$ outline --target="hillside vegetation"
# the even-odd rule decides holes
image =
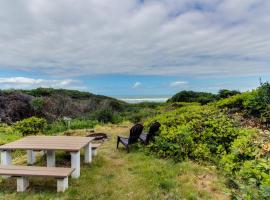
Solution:
[[[44,94],[44,89],[39,89],[37,93],[30,91],[25,91],[21,93],[4,92],[5,95],[24,95],[32,101],[22,101],[26,104],[30,102],[29,106],[34,109],[32,117],[21,120],[11,124],[0,123],[0,144],[13,141],[25,135],[42,134],[53,135],[69,130],[68,135],[72,134],[72,129],[83,129],[99,127],[105,127],[104,123],[112,123],[119,124],[125,121],[145,123],[145,132],[153,121],[158,121],[162,125],[154,141],[146,147],[136,144],[130,155],[122,159],[119,155],[124,156],[123,152],[114,151],[112,156],[111,149],[115,148],[115,134],[122,134],[117,132],[108,132],[108,134],[114,136],[113,140],[104,155],[103,159],[123,163],[121,170],[127,170],[123,175],[128,174],[140,190],[149,191],[146,186],[142,189],[141,185],[152,185],[149,181],[139,176],[147,177],[154,181],[150,191],[156,191],[146,198],[157,197],[157,199],[228,199],[228,190],[232,199],[243,200],[248,199],[257,200],[265,200],[270,199],[270,165],[269,161],[270,143],[270,83],[263,83],[256,89],[248,92],[240,93],[236,91],[223,90],[216,94],[189,92],[185,91],[178,94],[179,99],[171,99],[167,104],[148,103],[134,104],[130,105],[114,99],[103,97],[93,97],[99,99],[100,104],[91,112],[86,111],[85,118],[73,116],[71,122],[52,118],[47,118],[35,109],[35,101],[50,99],[54,102],[55,90],[49,90]],[[198,177],[196,170],[208,168],[211,176],[218,180],[225,180],[219,183],[223,188],[214,188],[212,192],[219,190],[217,196],[211,198],[211,191],[201,192],[199,185],[188,186],[180,182],[176,177],[184,171],[189,175],[183,180],[191,184],[191,177],[195,177],[197,183]],[[91,94],[73,92],[64,90],[66,96],[76,102],[90,101]],[[115,197],[116,193],[103,194],[98,186],[93,197],[99,199]],[[108,192],[119,188],[114,185],[106,185],[106,176],[95,177],[104,184]],[[78,191],[83,192],[88,180],[83,180]],[[164,180],[150,173],[151,170],[164,175]],[[109,102],[109,108],[101,109],[102,101]],[[214,97],[208,103],[200,101],[204,97]],[[127,181],[125,178],[113,173],[112,177],[117,177],[117,180]],[[160,165],[164,162],[164,169],[159,170],[153,165]],[[138,199],[143,197],[132,193],[131,197]],[[189,168],[195,169],[190,171],[184,166],[188,163]],[[99,163],[95,171],[103,167]],[[207,179],[208,175],[204,175],[201,180]],[[131,170],[125,165],[132,165]],[[207,180],[212,184],[213,180]],[[60,103],[55,107],[63,105]],[[136,166],[140,168],[135,170]],[[133,192],[128,190],[124,191]]]
[[[149,147],[149,151],[163,158],[172,158],[177,161],[184,161],[188,159],[203,163],[214,163],[228,178],[228,186],[232,191],[232,198],[241,199],[270,199],[270,164],[268,159],[270,147],[270,135],[268,130],[262,130],[250,127],[244,127],[241,121],[254,121],[266,128],[269,126],[270,86],[268,83],[263,83],[258,89],[240,94],[205,105],[181,103],[174,104],[174,110],[168,106],[163,109],[163,113],[149,119],[146,123],[147,125],[154,121],[159,121],[162,125],[160,134]]]
[[[87,92],[83,92],[72,90],[59,89],[45,88],[39,88],[32,90],[4,90],[0,91],[0,118],[2,122],[9,123],[15,122],[29,117],[36,116],[45,118],[49,121],[53,121],[58,120],[64,117],[79,118],[98,118],[101,114],[110,112],[108,115],[113,115],[123,110],[126,103],[112,98],[93,94]]]

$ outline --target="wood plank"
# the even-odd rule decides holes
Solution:
[[[27,176],[44,177],[48,177],[63,178],[68,176],[75,170],[71,168],[48,167],[44,167],[26,166],[6,165],[0,165],[0,175],[18,176],[22,176],[26,177]]]
[[[72,136],[29,136],[19,140],[0,146],[0,150],[12,150],[19,149],[24,150],[22,149],[29,150],[57,150],[74,151],[78,151],[85,146],[95,138],[88,137]]]

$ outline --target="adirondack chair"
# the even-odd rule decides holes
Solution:
[[[119,147],[119,143],[122,143],[125,147],[128,153],[129,153],[129,147],[130,145],[135,143],[138,142],[139,137],[142,132],[143,128],[143,125],[139,124],[137,124],[133,126],[130,130],[130,135],[127,139],[127,137],[119,136],[117,136],[117,148]]]
[[[149,141],[153,140],[154,137],[157,132],[158,132],[161,125],[159,122],[155,122],[151,124],[149,130],[148,134],[144,133],[141,134],[139,138],[146,146],[149,142]]]

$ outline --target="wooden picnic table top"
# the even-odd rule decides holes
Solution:
[[[49,167],[42,167],[28,166],[24,166],[6,165],[0,165],[0,175],[22,176],[43,176],[47,177],[64,178],[70,175],[70,174],[75,170],[71,168]]]
[[[24,150],[61,150],[73,152],[74,151],[78,151],[82,148],[84,147],[94,139],[93,137],[70,136],[69,136],[28,136],[13,142],[0,146],[0,151],[7,150],[19,150],[17,149]]]

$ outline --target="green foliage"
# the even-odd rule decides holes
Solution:
[[[150,117],[154,117],[158,112],[159,114],[161,106],[165,104],[164,103],[146,102],[141,102],[143,103],[134,104],[130,104],[126,106],[124,111],[120,113],[122,118],[125,120],[127,120],[133,123],[137,123],[141,122]]]
[[[210,106],[196,106],[192,105],[180,108],[174,111],[165,113],[157,116],[147,121],[146,126],[152,121],[158,121],[162,124],[160,135],[156,138],[156,142],[150,146],[151,149],[164,157],[173,157],[177,160],[181,160],[191,158],[196,160],[205,159],[210,161],[214,161],[219,158],[223,153],[228,151],[231,143],[235,139],[239,133],[233,122],[223,113],[214,107]]]
[[[19,121],[13,126],[15,131],[19,132],[20,133],[24,136],[29,135],[34,135],[40,133],[42,133],[47,124],[45,119],[41,118],[33,117],[29,118]]]
[[[233,193],[232,196],[235,199],[269,199],[270,195],[270,163],[267,155],[263,154],[261,148],[264,140],[259,139],[261,134],[255,129],[250,129],[240,128],[236,122],[229,118],[225,112],[221,111],[218,107],[231,105],[238,106],[240,101],[244,108],[245,103],[249,98],[253,98],[255,92],[249,93],[239,94],[210,105],[201,106],[197,105],[187,104],[183,106],[158,115],[147,120],[144,125],[148,126],[153,121],[158,121],[162,124],[160,134],[155,137],[155,141],[148,146],[148,149],[157,155],[163,158],[172,158],[177,161],[182,161],[188,159],[195,160],[201,162],[207,161],[216,164],[231,180],[229,184],[232,188]]]
[[[122,117],[120,116],[118,112],[112,111],[114,110],[107,108],[102,109],[98,110],[90,115],[90,119],[100,121],[98,122],[105,123],[121,123],[119,122],[123,121]]]
[[[11,142],[20,138],[21,136],[21,134],[17,133],[12,126],[8,126],[7,124],[1,123],[0,124],[0,145],[10,142]]]
[[[218,98],[222,99],[230,97],[235,95],[240,94],[240,92],[236,90],[232,90],[222,89],[220,90],[219,90],[218,94]]]
[[[35,88],[37,89],[29,90],[18,90],[26,94],[36,97],[40,97],[51,96],[57,94],[59,94],[68,96],[72,98],[78,99],[82,99],[92,97],[90,96],[94,95],[88,92],[84,92],[76,90],[59,89],[49,88]]]
[[[70,121],[70,125],[67,121],[62,120],[56,121],[52,123],[48,124],[44,131],[44,134],[51,135],[69,130],[69,129],[72,130],[81,129],[94,128],[98,123],[99,122],[95,120],[79,119],[73,119]]]
[[[202,104],[206,104],[210,102],[215,101],[217,96],[211,93],[202,92],[186,91],[181,91],[173,96],[173,97],[168,100],[168,102],[198,102]]]
[[[225,108],[238,111],[240,110],[244,112],[247,116],[254,117],[258,118],[262,122],[266,124],[270,124],[270,85],[267,81],[266,83],[262,83],[260,87],[257,88],[257,89],[250,92],[246,92],[241,94],[238,94],[229,98],[221,100],[215,103],[214,104],[221,108]]]
[[[235,95],[231,97],[217,101],[217,102],[213,104],[217,106],[220,108],[227,108],[232,109],[243,110],[246,106],[246,102],[254,96],[255,91],[251,92],[247,92],[240,94]]]
[[[229,153],[223,155],[220,161],[220,166],[226,173],[234,178],[234,182],[239,190],[235,192],[234,196],[245,200],[248,196],[251,199],[269,199],[270,195],[269,191],[270,183],[270,163],[267,156],[261,154],[261,145],[257,138],[259,134],[258,131],[251,129],[247,130],[245,129],[240,132],[238,137],[234,141],[231,146]]]
[[[35,115],[39,115],[42,111],[42,107],[43,108],[45,104],[45,100],[41,98],[34,98],[33,100],[32,98],[31,104],[35,113]]]
[[[205,92],[185,91],[182,91],[176,94],[171,98],[167,101],[170,102],[198,102],[202,104],[203,105],[208,103],[213,102],[217,100],[226,98],[234,96],[241,93],[239,91],[233,90],[232,90],[223,89],[219,90],[218,94],[214,94]]]
[[[168,129],[163,131],[163,136],[157,137],[156,136],[155,143],[152,143],[149,147],[152,151],[156,152],[158,156],[163,157],[168,157],[173,158],[178,161],[182,161],[188,159],[191,154],[193,149],[194,149],[194,142],[190,134],[187,133],[180,128],[182,127],[174,127],[170,129]]]
[[[247,160],[254,160],[257,152],[258,146],[254,146],[253,137],[255,136],[256,132],[255,130],[243,130],[239,131],[239,136],[235,139],[231,145],[229,153],[223,155],[221,161],[220,159],[220,164],[227,173],[231,173],[231,175],[242,167],[243,162]]]
[[[97,111],[96,115],[106,115],[110,114],[106,111],[113,111],[113,121],[120,121],[120,117],[115,115],[125,110],[127,106],[127,103],[121,101],[113,98],[99,95],[95,95],[88,92],[84,92],[73,90],[60,89],[46,88],[39,88],[31,90],[5,90],[0,92],[0,104],[2,116],[2,122],[8,123],[12,123],[33,116],[45,118],[47,121],[52,122],[60,119],[64,117],[77,118],[81,117],[86,118],[90,116]],[[108,119],[100,119],[103,121],[108,121]]]

